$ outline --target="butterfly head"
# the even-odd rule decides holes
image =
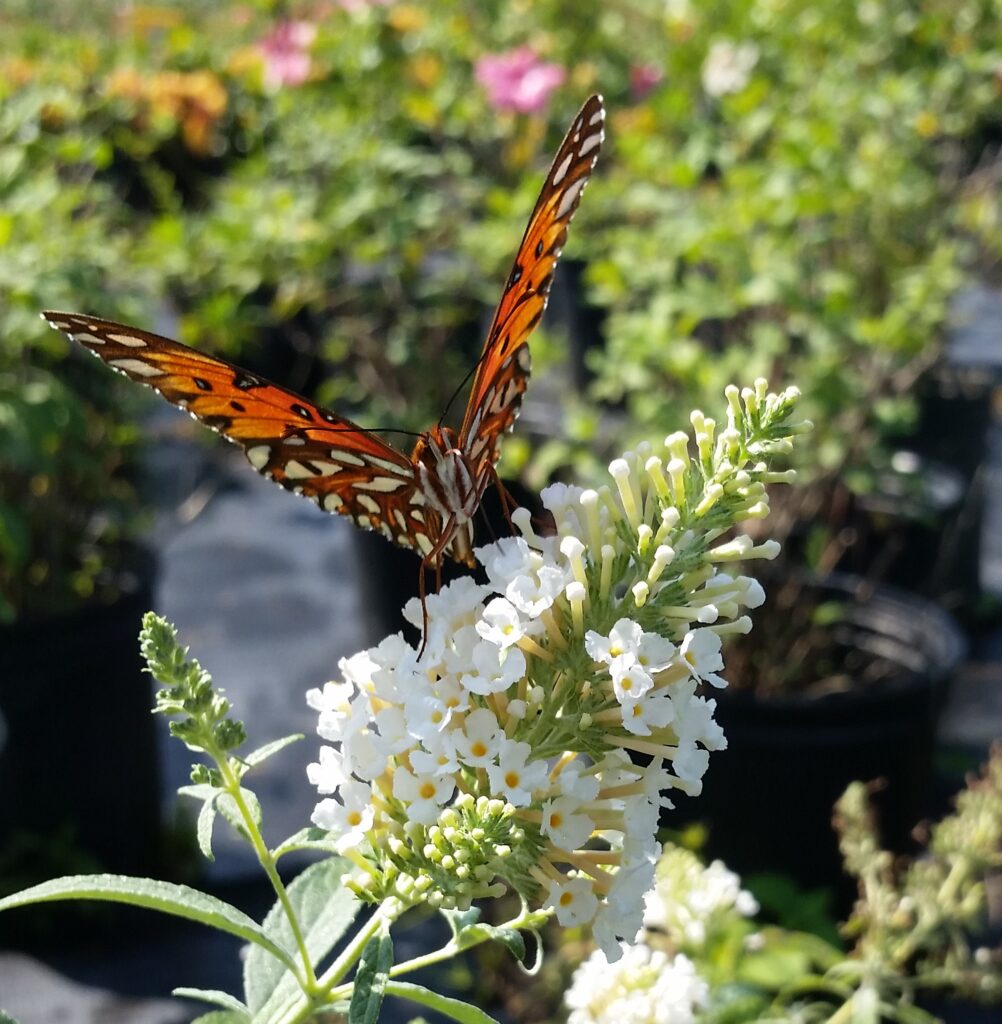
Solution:
[[[478,480],[474,467],[466,453],[461,449],[456,432],[446,427],[436,427],[419,437],[411,456],[418,484],[429,505],[437,511],[445,524],[451,524],[454,534],[451,544],[451,554],[459,560],[472,564],[472,531],[471,520],[479,505],[486,480]]]

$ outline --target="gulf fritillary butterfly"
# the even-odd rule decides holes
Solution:
[[[50,311],[41,314],[50,325],[80,343],[115,370],[154,390],[242,448],[253,467],[285,488],[315,500],[324,511],[350,516],[359,527],[378,530],[389,540],[420,552],[422,593],[425,568],[440,569],[445,556],[474,567],[472,518],[495,474],[501,435],[513,427],[531,369],[527,342],[545,310],[554,270],[572,220],[604,139],[604,108],[601,96],[593,95],[585,102],[560,145],[533,210],[476,367],[471,391],[460,430],[436,426],[420,436],[409,456],[338,414],[227,362],[149,332],[87,315]]]

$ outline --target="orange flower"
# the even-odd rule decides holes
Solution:
[[[113,70],[106,80],[105,89],[108,96],[114,98],[125,98],[137,101],[145,97],[146,88],[143,78],[135,68],[127,67],[121,67]]]
[[[0,66],[0,79],[5,80],[7,84],[16,87],[29,83],[35,77],[37,66],[36,62],[20,56],[10,58]]]
[[[106,83],[106,90],[109,96],[127,98],[144,105],[155,116],[168,119],[179,124],[186,148],[201,156],[208,153],[211,147],[213,128],[228,106],[228,96],[225,87],[214,73],[204,69],[191,72],[161,71],[148,80],[133,68],[118,68],[110,75]]]

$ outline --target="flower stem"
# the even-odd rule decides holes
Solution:
[[[300,925],[284,885],[277,871],[275,859],[267,846],[243,795],[239,778],[233,770],[229,757],[213,745],[205,751],[214,759],[224,782],[224,789],[233,799],[241,816],[250,843],[275,892],[288,920],[303,966],[302,976],[296,979],[307,996],[316,991],[317,979]]]

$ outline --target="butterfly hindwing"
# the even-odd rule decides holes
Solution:
[[[554,272],[571,222],[603,142],[605,113],[602,98],[594,94],[583,105],[558,149],[532,213],[482,350],[459,436],[461,446],[477,469],[497,462],[500,437],[513,426],[526,388],[531,366],[527,341],[545,311]]]
[[[314,499],[322,509],[351,517],[359,526],[381,531],[388,539],[424,552],[431,549],[440,522],[434,510],[426,508],[409,459],[374,434],[296,394],[225,361],[152,333],[103,319],[47,310],[42,317],[91,351],[113,369],[150,388],[241,447],[254,468],[287,489]]]

